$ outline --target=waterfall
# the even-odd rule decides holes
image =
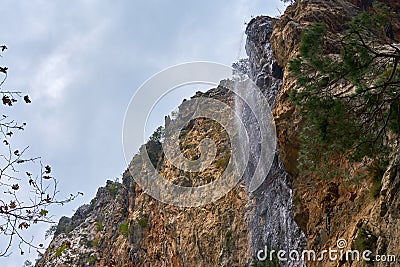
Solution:
[[[301,251],[305,246],[305,238],[304,234],[293,219],[291,184],[276,151],[275,158],[271,168],[265,180],[257,190],[249,193],[247,208],[247,220],[249,232],[250,256],[255,257],[258,251],[266,246],[271,249],[288,251],[297,250],[301,256]],[[273,58],[269,38],[272,31],[272,22],[270,17],[257,17],[250,22],[246,30],[247,35],[246,50],[249,57],[249,68],[248,75],[263,93],[272,109],[275,104],[282,82],[282,71]],[[237,96],[235,100],[235,109],[244,123],[249,137],[250,158],[243,179],[247,187],[258,163],[261,143],[260,128],[255,116],[250,107],[259,105],[259,101],[251,94],[248,98],[250,103],[245,104]],[[302,261],[288,261],[283,266],[305,266]],[[246,90],[245,86],[237,90]]]

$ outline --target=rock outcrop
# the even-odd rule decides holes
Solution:
[[[247,227],[245,215],[246,211],[247,195],[243,186],[238,185],[220,200],[198,208],[184,208],[167,205],[149,196],[137,185],[130,171],[125,171],[122,183],[108,182],[106,187],[100,189],[90,205],[85,205],[70,219],[63,218],[60,222],[54,238],[48,250],[36,266],[244,266],[249,264]],[[157,155],[157,165],[161,174],[174,183],[184,186],[196,186],[212,181],[225,166],[224,153],[219,154],[213,168],[208,169],[200,173],[183,173],[162,157],[159,144],[149,144],[147,148]],[[181,144],[186,155],[193,156],[198,153],[197,148],[200,140],[207,136],[216,140],[218,150],[227,146],[227,139],[222,129],[212,121],[199,119],[184,129],[185,135]],[[146,175],[142,170],[143,164],[141,155],[135,155],[129,167],[141,175]],[[216,97],[223,95],[225,90],[219,88]]]

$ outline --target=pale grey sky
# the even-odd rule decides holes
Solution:
[[[69,205],[51,210],[58,218],[62,215],[71,216],[76,208],[93,198],[99,186],[103,186],[106,180],[118,178],[126,168],[122,147],[122,126],[125,110],[135,90],[149,77],[167,67],[180,63],[192,61],[211,61],[229,65],[240,57],[244,57],[244,23],[250,20],[252,16],[263,15],[277,16],[285,8],[279,0],[186,1],[182,0],[166,1],[157,0],[137,1],[97,1],[93,0],[79,1],[40,1],[36,0],[26,1],[3,0],[1,4],[2,22],[0,29],[0,42],[8,45],[9,49],[0,60],[0,65],[6,65],[10,68],[5,88],[24,91],[31,96],[33,104],[18,106],[16,114],[17,119],[27,121],[28,126],[17,142],[23,145],[30,145],[30,154],[42,156],[42,161],[50,164],[59,182],[60,196],[80,191],[86,194]],[[8,258],[0,258],[1,266],[21,266],[26,258],[36,258],[36,251],[21,257],[17,251]],[[38,241],[42,240],[47,224],[32,229]],[[174,97],[167,98],[168,105],[176,106],[192,92],[188,92],[182,98]],[[161,122],[166,114],[160,114]],[[143,142],[138,139],[138,146]]]

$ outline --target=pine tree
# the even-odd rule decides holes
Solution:
[[[359,161],[366,157],[380,161],[385,159],[400,133],[400,46],[395,46],[387,34],[393,15],[388,7],[381,3],[375,3],[371,12],[362,12],[346,25],[346,30],[337,38],[330,38],[325,24],[314,24],[303,32],[298,57],[289,62],[289,71],[296,77],[298,88],[291,92],[291,99],[298,107],[303,118],[302,129],[299,137],[301,144],[299,155],[299,162],[302,168],[321,171],[327,166],[326,161],[334,159],[340,160],[344,156],[353,161]]]

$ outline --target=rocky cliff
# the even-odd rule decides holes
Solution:
[[[328,179],[298,170],[297,159],[300,142],[298,136],[301,119],[298,111],[289,99],[289,94],[296,86],[296,81],[288,70],[288,61],[297,55],[300,42],[301,31],[315,22],[321,22],[327,25],[329,37],[338,39],[345,28],[345,23],[361,11],[370,8],[373,1],[334,1],[302,0],[290,5],[281,18],[276,21],[271,38],[271,42],[274,54],[280,66],[284,68],[283,83],[274,111],[281,160],[292,182],[293,192],[293,205],[295,220],[306,235],[307,241],[307,248],[320,252],[325,249],[337,249],[337,243],[338,239],[344,239],[347,244],[346,249],[361,249],[360,243],[364,243],[364,249],[370,249],[374,254],[389,255],[399,255],[400,221],[398,210],[399,204],[398,200],[399,194],[398,151],[394,151],[389,166],[380,173],[379,179],[383,185],[375,198],[371,193],[374,189],[374,181],[368,173],[368,163],[359,163],[355,165],[353,175],[347,178],[339,177]],[[317,262],[307,261],[307,266],[399,266],[398,258],[396,263],[380,262],[367,263],[362,260],[353,262],[342,260]],[[398,28],[398,16],[389,29],[389,35],[395,43],[399,41]],[[386,1],[394,10],[398,10],[399,1]],[[341,168],[349,162],[343,162],[338,165],[332,163],[330,168],[334,169]],[[364,177],[358,180],[360,172]],[[339,51],[330,51],[335,54]]]
[[[226,195],[217,201],[200,207],[185,208],[167,205],[147,195],[136,183],[131,170],[145,176],[142,159],[139,153],[133,158],[122,178],[122,183],[108,181],[106,186],[100,189],[89,205],[81,206],[72,218],[62,217],[49,247],[36,266],[269,266],[274,263],[259,262],[255,258],[257,251],[263,248],[301,251],[306,248],[314,250],[318,253],[325,249],[338,247],[336,241],[343,238],[352,249],[359,243],[370,243],[374,253],[400,255],[399,192],[400,185],[399,154],[396,150],[382,177],[382,185],[377,198],[371,197],[372,179],[367,176],[362,180],[335,178],[327,180],[322,177],[307,175],[297,167],[297,156],[300,145],[298,136],[301,118],[295,107],[289,100],[290,91],[297,85],[287,68],[288,61],[297,55],[302,30],[315,22],[324,22],[332,39],[339,37],[346,22],[364,9],[368,9],[372,1],[343,1],[302,0],[291,4],[279,19],[259,16],[249,22],[246,31],[247,36],[246,49],[249,58],[248,74],[266,97],[273,110],[276,126],[279,148],[272,167],[263,184],[254,192],[248,192],[247,187],[258,157],[259,138],[252,113],[244,107],[241,111],[241,115],[252,141],[250,161],[242,181]],[[210,138],[215,142],[217,151],[212,167],[196,173],[185,172],[174,167],[161,151],[161,144],[158,140],[149,142],[142,148],[152,153],[152,163],[164,177],[175,184],[185,186],[200,186],[215,180],[225,168],[231,151],[228,137],[224,129],[212,120],[201,118],[190,122],[181,132],[180,148],[185,156],[194,159],[199,156],[198,145],[203,138]],[[325,261],[290,260],[280,262],[281,266],[366,266],[364,261]],[[230,105],[235,106],[235,96],[222,84],[204,93],[198,92],[194,97],[214,98]],[[393,24],[391,30],[394,40],[399,37],[397,24]],[[399,263],[375,262],[373,266],[395,266]],[[360,163],[355,166],[358,172],[364,172],[367,167]],[[177,116],[189,112],[182,103]],[[388,1],[393,8],[398,8],[398,1]]]
[[[81,206],[72,218],[62,218],[59,223],[53,240],[37,266],[243,266],[258,265],[258,261],[254,259],[258,250],[265,247],[282,249],[288,251],[292,249],[301,250],[305,245],[304,235],[293,219],[291,203],[292,196],[291,185],[277,157],[267,178],[256,192],[250,193],[246,190],[246,184],[250,178],[257,160],[257,153],[252,153],[250,163],[245,175],[245,179],[218,201],[198,208],[183,208],[167,205],[147,195],[136,183],[132,174],[146,175],[140,153],[133,158],[128,169],[124,174],[122,184],[108,181],[106,187],[100,189],[90,205]],[[143,148],[152,155],[153,164],[163,176],[175,184],[183,186],[200,186],[215,180],[225,168],[230,153],[228,137],[223,128],[213,121],[206,119],[196,119],[188,124],[181,132],[180,146],[184,155],[189,158],[198,156],[198,144],[204,138],[211,138],[217,145],[217,155],[212,168],[196,173],[185,172],[174,167],[162,153],[160,141],[149,141]],[[272,52],[269,42],[273,24],[271,18],[259,17],[250,21],[246,32],[248,36],[246,48],[249,55],[249,74],[255,81],[269,101],[270,105],[274,105],[281,85],[283,71],[272,57]],[[213,98],[234,106],[235,100],[233,94],[222,85],[203,93],[199,92],[192,98],[201,97]],[[243,109],[242,115],[246,128],[254,140],[250,143],[252,151],[257,151],[258,141],[255,121],[250,111]],[[187,116],[188,111],[182,102],[177,116]],[[286,266],[303,266],[302,260],[282,263]],[[167,119],[168,124],[172,124],[171,119]]]
[[[246,210],[247,196],[243,186],[238,185],[219,201],[197,208],[183,208],[167,205],[150,197],[137,185],[128,169],[124,174],[122,183],[108,182],[106,187],[100,189],[90,205],[81,207],[71,219],[62,218],[49,248],[37,266],[243,266],[249,263],[246,218]],[[226,163],[226,154],[219,154],[213,168],[196,174],[182,172],[164,159],[160,152],[161,144],[157,142],[148,142],[147,147],[143,147],[156,155],[154,163],[162,175],[174,183],[183,186],[194,186],[207,183],[213,180],[223,168]],[[191,156],[196,155],[199,141],[206,136],[214,139],[218,144],[217,151],[226,150],[227,139],[220,127],[212,121],[198,120],[184,129],[184,139],[181,144],[186,155]],[[145,176],[141,155],[136,155],[128,167]],[[224,90],[220,87],[218,95],[223,96]]]

